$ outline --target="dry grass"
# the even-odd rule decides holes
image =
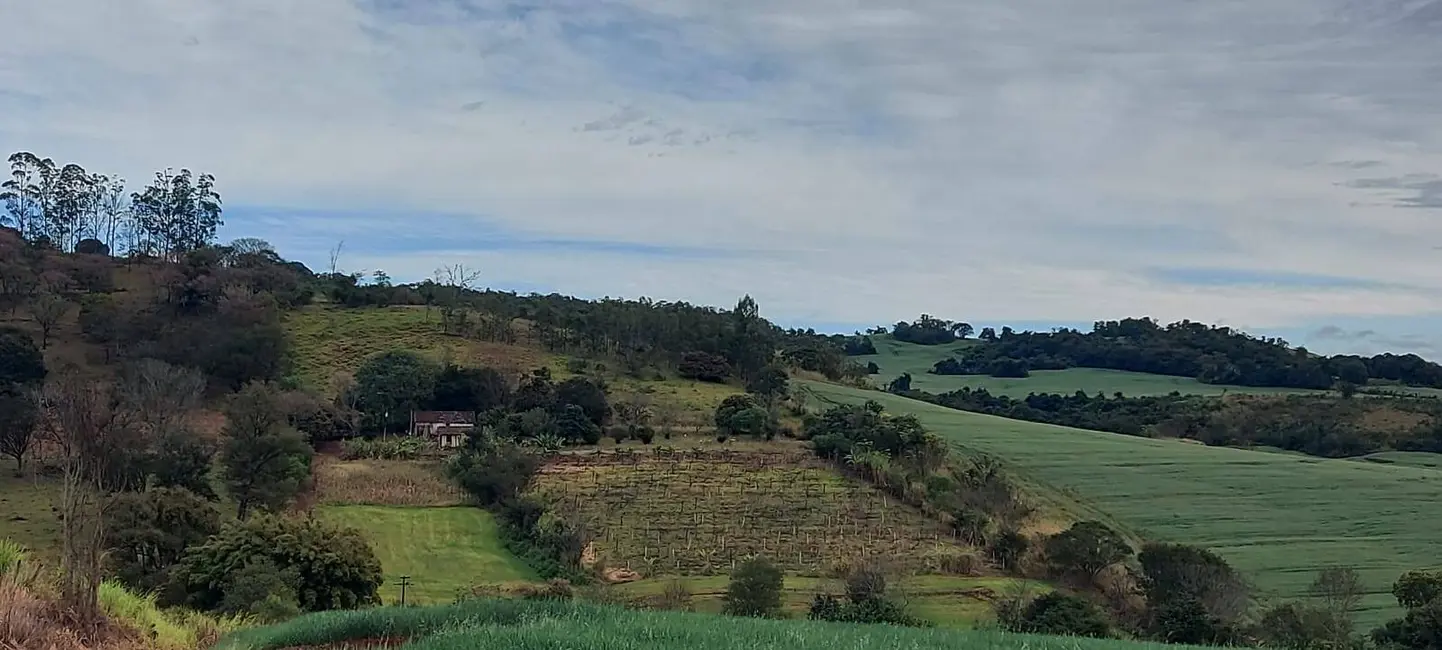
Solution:
[[[314,468],[316,503],[327,505],[441,506],[459,505],[464,502],[464,495],[442,476],[439,463],[426,461],[362,460],[343,461],[331,456],[318,456]]]

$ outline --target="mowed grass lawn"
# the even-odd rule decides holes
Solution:
[[[1299,597],[1320,566],[1350,565],[1360,571],[1369,589],[1358,620],[1367,627],[1398,613],[1389,586],[1403,570],[1442,567],[1442,535],[1436,515],[1442,499],[1442,473],[1433,469],[1202,446],[1174,440],[1156,440],[1018,421],[953,410],[883,393],[805,381],[818,398],[846,403],[875,399],[893,413],[915,413],[926,427],[957,445],[997,456],[1033,483],[1092,507],[1147,537],[1202,545],[1216,550],[1251,576],[1265,596]]]
[[[397,602],[399,597],[399,577],[409,575],[412,586],[407,588],[407,601],[421,604],[451,602],[460,590],[481,584],[536,580],[537,576],[525,565],[502,547],[496,522],[488,512],[468,506],[441,507],[338,506],[317,506],[319,516],[330,522],[359,529],[367,538],[381,562],[386,582],[382,587],[382,598],[387,603]]]
[[[1192,378],[1113,370],[1085,368],[1033,371],[1028,378],[998,378],[982,375],[936,375],[928,373],[936,362],[956,355],[977,342],[971,341],[935,346],[926,346],[897,341],[888,336],[871,336],[879,354],[852,357],[859,363],[875,362],[882,372],[872,378],[881,386],[906,372],[912,373],[912,388],[934,393],[954,391],[964,387],[983,388],[994,394],[1021,398],[1030,393],[1048,393],[1071,394],[1080,389],[1091,395],[1101,392],[1109,396],[1118,391],[1128,396],[1166,395],[1174,391],[1194,395],[1251,394],[1301,394],[1326,392],[1301,389],[1254,387],[1204,384]]]

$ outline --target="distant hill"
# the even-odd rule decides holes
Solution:
[[[1117,321],[1097,321],[1090,332],[1064,328],[1046,332],[983,329],[978,338],[979,344],[955,351],[955,356],[937,361],[930,372],[949,375],[989,375],[999,377],[1025,377],[1030,371],[1093,368],[1192,378],[1207,384],[1328,390],[1340,382],[1361,386],[1374,380],[1419,387],[1442,387],[1442,366],[1413,354],[1397,355],[1388,353],[1367,357],[1352,355],[1320,356],[1276,338],[1259,338],[1231,328],[1184,321],[1163,325],[1149,318],[1130,318]],[[937,346],[959,342],[972,326],[925,316],[913,323],[899,323],[890,331],[895,340]],[[853,354],[863,353],[861,346],[853,346]]]

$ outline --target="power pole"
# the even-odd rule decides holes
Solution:
[[[406,575],[399,577],[400,595],[400,605],[405,607],[406,601],[406,590],[409,585],[411,587],[410,576]]]

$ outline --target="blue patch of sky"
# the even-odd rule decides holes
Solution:
[[[1199,286],[1274,286],[1294,288],[1365,288],[1372,289],[1393,287],[1397,285],[1365,279],[1319,274],[1222,268],[1192,267],[1156,268],[1148,270],[1148,274],[1156,280]]]
[[[348,249],[391,255],[440,251],[467,251],[474,252],[519,251],[589,252],[644,257],[681,257],[691,259],[707,259],[744,256],[747,252],[695,247],[665,246],[634,242],[551,237],[503,227],[482,218],[462,215],[427,214],[381,211],[344,211],[293,209],[259,206],[227,206],[226,223],[220,233],[222,239],[253,236],[268,240],[284,254],[290,249],[307,256],[328,250],[343,239]]]

